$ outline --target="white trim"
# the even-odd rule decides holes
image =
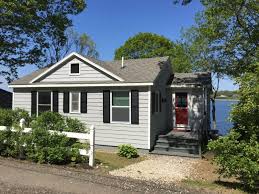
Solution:
[[[150,140],[151,136],[151,86],[149,86],[148,93],[148,149],[151,149],[151,144]]]
[[[188,84],[173,84],[167,87],[172,88],[203,88],[204,86],[209,87],[209,85],[205,85],[201,86],[203,85]]]
[[[81,113],[81,92],[77,91],[70,91],[69,94],[69,113],[73,114],[77,114]],[[78,93],[79,94],[78,97],[79,98],[78,101],[79,105],[78,103],[78,111],[76,112],[72,112],[72,93]]]
[[[131,91],[129,90],[114,90],[110,91],[110,123],[120,123],[127,124],[131,124]],[[128,92],[129,94],[129,106],[113,106],[112,104],[112,99],[113,95],[111,94],[114,92]],[[112,109],[113,107],[116,108],[128,108],[129,110],[129,121],[113,121],[112,118]]]
[[[74,83],[68,84],[49,84],[45,83],[47,84],[42,84],[24,85],[10,85],[7,87],[12,88],[39,88],[62,87],[104,87],[109,86],[113,87],[118,86],[151,86],[154,84],[152,83],[114,83],[102,84],[104,83],[96,84],[72,84]]]
[[[80,64],[81,63],[74,63],[76,62],[72,63],[72,61],[69,65],[70,69],[69,67],[69,75],[72,76],[79,76],[81,71]],[[80,73],[71,73],[71,65],[76,65],[74,64],[78,64],[79,72]]]
[[[41,91],[37,91],[36,106],[37,104],[36,109],[36,114],[38,117],[38,110],[39,102],[38,104],[39,100],[39,92],[50,92],[51,96],[50,94],[51,101],[51,105],[50,103],[51,109],[50,110],[52,113],[53,109],[53,92],[48,90],[43,90]]]
[[[118,80],[119,81],[125,81],[122,78],[105,69],[99,65],[98,65],[86,58],[79,54],[75,52],[73,52],[61,60],[56,63],[56,64],[52,66],[47,70],[39,75],[37,77],[30,81],[30,83],[33,83],[43,76],[47,74],[49,72],[57,67],[65,61],[74,56],[75,56],[86,62],[90,64],[96,68],[100,70],[114,78]]]
[[[14,102],[15,96],[14,98],[15,92],[13,90],[12,95],[12,110],[14,110]]]

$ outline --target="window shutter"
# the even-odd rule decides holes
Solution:
[[[139,124],[139,92],[136,90],[132,90],[131,93],[131,123],[134,124]]]
[[[151,101],[152,105],[151,107],[152,111],[152,115],[155,111],[155,92],[152,92],[151,97]]]
[[[69,113],[69,92],[64,92],[63,95],[63,112],[65,113]]]
[[[32,91],[31,94],[31,115],[36,115],[37,113],[37,92],[36,91]]]
[[[53,91],[53,107],[52,108],[53,112],[58,112],[58,91]]]
[[[87,113],[87,92],[81,92],[81,113]]]
[[[162,99],[161,92],[159,92],[159,112],[162,112]]]
[[[110,92],[109,90],[105,90],[104,92],[103,90],[103,122],[106,123],[110,123]]]

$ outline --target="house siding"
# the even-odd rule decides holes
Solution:
[[[41,80],[40,82],[46,83],[49,82],[67,82],[67,81],[71,82],[90,81],[95,81],[93,82],[100,81],[111,81],[113,80],[109,77],[105,75],[98,70],[97,70],[89,64],[87,64],[84,62],[83,62],[76,58],[75,58],[68,62],[67,62],[59,67],[58,69],[54,70],[53,71],[51,74],[49,74],[42,79]],[[79,63],[80,69],[80,75],[70,75],[70,64],[72,64],[73,63]]]
[[[65,116],[76,118],[80,120],[89,126],[94,125],[96,129],[96,135],[95,140],[97,145],[113,146],[117,146],[121,144],[131,144],[138,148],[145,149],[149,149],[148,142],[149,127],[148,120],[148,87],[137,87],[133,88],[131,87],[123,88],[115,87],[113,88],[77,88],[70,89],[66,88],[58,90],[59,92],[59,113]],[[103,90],[139,90],[139,124],[113,123],[103,123]],[[63,91],[87,91],[87,113],[63,113]],[[15,89],[15,94],[14,107],[24,108],[26,110],[30,112],[31,106],[31,91],[27,89]],[[49,89],[52,91],[58,91],[55,89]],[[37,91],[44,90],[45,89],[40,89]]]
[[[151,113],[151,117],[150,136],[150,149],[152,149],[155,144],[156,140],[158,135],[164,133],[168,130],[168,120],[167,122],[168,114],[168,110],[166,101],[162,101],[162,107],[161,112]],[[158,91],[161,92],[161,97],[162,99],[166,99],[167,95],[166,86],[167,88],[167,82],[172,72],[170,63],[168,63],[168,64],[164,66],[156,80],[155,79],[154,85],[151,89],[151,93],[154,92]]]

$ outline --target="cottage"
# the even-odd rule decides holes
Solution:
[[[102,146],[117,146],[121,144],[131,144],[137,148],[157,153],[178,155],[199,156],[201,144],[206,138],[207,131],[210,129],[209,114],[209,96],[211,89],[211,77],[209,73],[178,74],[173,72],[170,62],[169,57],[161,57],[142,59],[138,59],[107,61],[101,61],[94,59],[84,57],[76,53],[72,53],[52,66],[40,69],[11,83],[10,86],[13,90],[13,108],[19,107],[28,111],[32,114],[38,115],[44,111],[51,111],[58,112],[63,115],[77,118],[88,124],[94,124],[96,127],[96,144]]]

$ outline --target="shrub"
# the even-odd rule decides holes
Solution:
[[[252,73],[246,73],[242,75],[243,76],[236,81],[240,84],[239,94],[240,98],[238,103],[233,109],[231,115],[232,122],[234,123],[234,127],[228,135],[217,140],[210,142],[208,146],[210,150],[214,150],[215,155],[214,161],[218,164],[220,174],[227,177],[236,177],[240,179],[244,184],[244,185],[250,189],[255,189],[259,181],[259,164],[258,160],[259,156],[259,91],[259,67]]]
[[[19,124],[21,119],[23,119],[21,118],[25,119],[25,126],[28,127],[29,127],[31,120],[31,118],[28,111],[27,111],[23,109],[17,108],[13,110],[12,113],[12,121],[13,125],[15,124]]]
[[[32,123],[32,128],[40,128],[38,127],[45,129],[45,130],[62,131],[66,128],[64,117],[58,113],[54,112],[42,112]]]
[[[12,110],[8,109],[0,109],[0,126],[10,126],[8,127],[12,126],[13,122],[12,117],[13,115]]]
[[[87,129],[85,125],[80,120],[71,118],[69,117],[67,117],[66,120],[66,129],[65,127],[64,131],[75,132],[87,132]]]
[[[138,152],[136,148],[135,149],[132,145],[126,144],[122,144],[124,145],[119,145],[118,147],[119,151],[118,149],[118,155],[124,157],[128,158],[129,159],[138,157]]]

